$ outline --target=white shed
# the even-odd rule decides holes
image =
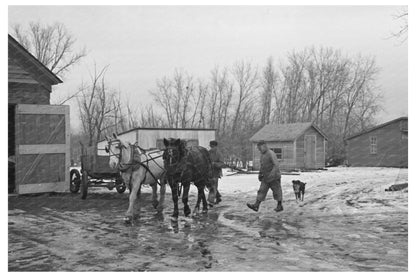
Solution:
[[[121,133],[117,135],[123,142],[127,142],[133,144],[137,142],[139,146],[145,149],[150,149],[155,148],[164,149],[163,138],[178,138],[186,140],[188,146],[197,145],[208,148],[210,140],[216,140],[216,129],[177,128],[143,128],[139,127]],[[98,155],[106,155],[104,150],[107,143],[106,140],[98,142]]]

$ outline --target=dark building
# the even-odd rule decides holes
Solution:
[[[9,193],[14,192],[19,194],[69,190],[69,141],[70,137],[69,130],[69,106],[50,105],[50,94],[53,86],[62,82],[59,78],[31,54],[9,34],[8,39],[8,149],[9,171]]]
[[[277,124],[267,124],[249,139],[252,143],[253,159],[253,169],[257,170],[260,166],[260,154],[256,145],[258,141],[263,140],[266,142],[270,149],[275,152],[280,163],[280,168],[288,170],[295,169],[312,169],[323,168],[325,165],[325,150],[327,138],[323,132],[316,127],[312,122],[307,123]]]
[[[388,167],[408,167],[408,117],[401,117],[394,120],[376,126],[363,132],[351,136],[346,139],[347,147],[346,146],[347,160],[347,164],[351,166]]]

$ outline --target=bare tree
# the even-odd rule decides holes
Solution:
[[[52,72],[61,77],[75,64],[79,62],[82,58],[86,56],[86,52],[85,48],[81,49],[77,51],[74,49],[76,40],[69,32],[63,23],[56,23],[49,25],[43,25],[39,22],[30,22],[28,28],[23,28],[19,25],[13,25],[13,34],[19,42],[41,62],[52,71]]]
[[[175,115],[174,102],[173,104],[174,95],[172,81],[165,76],[161,79],[156,81],[156,89],[149,92],[155,99],[156,103],[160,105],[164,111],[166,116],[168,126],[170,127],[174,126],[176,116]]]
[[[263,74],[261,82],[261,91],[260,98],[262,110],[261,113],[261,125],[269,124],[270,120],[272,103],[272,96],[276,94],[277,89],[277,85],[278,78],[276,70],[275,70],[272,57],[269,57],[266,65],[263,70]]]
[[[241,111],[244,110],[244,105],[248,102],[255,92],[258,87],[258,74],[256,69],[248,62],[241,61],[234,64],[233,71],[233,75],[236,83],[237,91],[237,100],[235,113],[231,130],[232,134],[235,134],[237,129],[238,124],[240,123]]]
[[[110,126],[105,126],[105,122],[114,110],[114,93],[111,93],[105,81],[105,74],[108,68],[108,65],[98,71],[95,65],[94,72],[90,76],[90,82],[88,85],[82,84],[80,89],[81,93],[80,97],[77,98],[80,111],[80,117],[82,124],[83,131],[88,136],[88,145],[93,146],[101,139],[104,132]]]
[[[406,7],[404,7],[399,10],[393,15],[393,19],[397,21],[400,21],[400,25],[401,24],[398,31],[393,32],[390,37],[394,37],[400,40],[401,44],[402,43],[405,41],[407,41],[408,27],[408,8]]]

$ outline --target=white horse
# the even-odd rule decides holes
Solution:
[[[136,200],[140,198],[141,188],[142,184],[149,184],[152,188],[152,202],[155,209],[159,212],[163,212],[166,187],[165,171],[163,161],[163,151],[157,150],[145,151],[135,144],[127,144],[118,139],[116,135],[113,133],[114,138],[111,139],[107,137],[108,146],[106,147],[106,151],[110,154],[109,166],[114,169],[118,168],[125,184],[128,185],[130,191],[129,202],[129,206],[124,219],[126,223],[130,223],[134,216],[134,211],[140,209],[140,205],[136,205]],[[157,184],[160,184],[160,195],[159,202],[157,199]]]

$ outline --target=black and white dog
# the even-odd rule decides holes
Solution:
[[[295,193],[296,201],[301,200],[302,202],[304,198],[305,188],[306,183],[302,182],[299,180],[292,180],[294,192]]]

